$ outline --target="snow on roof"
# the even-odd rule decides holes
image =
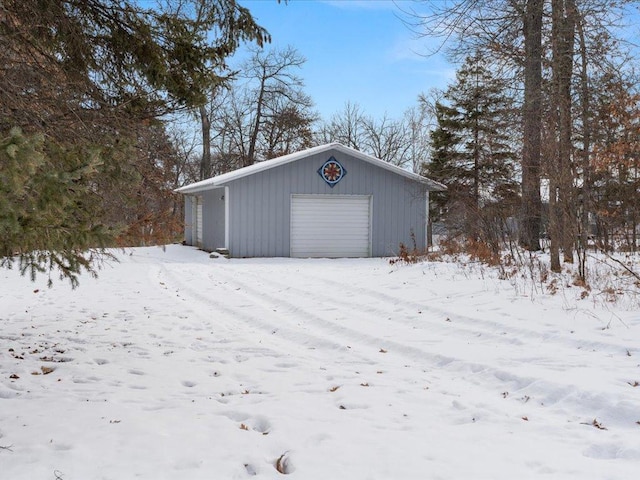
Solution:
[[[340,152],[357,158],[374,165],[410,179],[427,185],[429,190],[440,191],[447,189],[444,185],[417,174],[410,172],[399,167],[339,143],[329,143],[261,162],[207,179],[187,185],[176,190],[177,193],[192,194],[223,186],[232,181],[263,171],[293,162],[315,154],[322,153],[331,150],[336,150]]]

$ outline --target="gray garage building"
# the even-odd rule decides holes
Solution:
[[[400,242],[411,247],[413,234],[419,249],[426,246],[429,192],[446,189],[443,185],[337,143],[331,143],[259,163],[188,185],[176,190],[185,195],[185,243],[210,251],[225,249],[233,257],[348,257],[391,256],[398,253]]]

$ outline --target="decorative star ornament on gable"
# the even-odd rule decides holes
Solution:
[[[332,156],[318,169],[318,173],[328,185],[332,188],[344,177],[347,173],[346,169]]]

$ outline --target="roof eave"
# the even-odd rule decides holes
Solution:
[[[427,178],[427,182],[423,182],[428,185],[428,190],[438,192],[447,191],[448,189],[446,186],[438,182],[428,179]]]
[[[445,191],[447,187],[426,177],[410,172],[399,167],[352,148],[343,145],[339,143],[330,143],[294,153],[279,158],[272,161],[261,162],[241,169],[230,172],[176,189],[175,192],[183,194],[196,194],[208,190],[222,187],[232,181],[269,169],[288,164],[304,157],[334,149],[346,154],[360,159],[366,162],[425,185],[429,191]]]
[[[205,181],[199,182],[192,184],[184,186],[174,190],[174,192],[182,194],[195,194],[214,189],[223,187],[215,183],[209,182]]]
[[[343,145],[341,144],[331,144],[335,148],[369,163],[380,167],[389,171],[405,177],[409,179],[426,185],[430,191],[446,191],[447,187],[440,183],[418,174],[405,170],[402,168],[367,154]]]

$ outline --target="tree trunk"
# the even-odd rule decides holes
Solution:
[[[563,136],[562,107],[563,100],[562,95],[563,86],[562,71],[562,30],[563,6],[564,0],[552,0],[552,30],[551,34],[552,50],[552,68],[551,105],[552,119],[551,126],[553,150],[549,151],[547,173],[549,180],[548,228],[550,236],[549,251],[551,272],[561,272],[560,253],[561,239],[563,235],[562,201],[565,192],[561,193],[562,183],[561,176],[563,172],[562,165],[565,160],[563,150],[562,134]]]
[[[560,201],[560,183],[559,179],[560,171],[559,165],[560,161],[558,141],[554,134],[554,146],[552,151],[549,156],[549,164],[547,170],[549,177],[548,225],[548,231],[550,238],[549,244],[550,268],[553,272],[558,272],[561,270],[560,257],[560,248],[562,232],[561,228]],[[553,120],[557,121],[557,118]]]
[[[473,139],[474,142],[473,153],[474,168],[473,173],[473,208],[471,225],[473,238],[476,242],[480,240],[480,225],[479,227],[481,213],[480,196],[480,148],[479,144],[480,138],[478,114],[477,94],[476,96],[476,103],[474,112]]]
[[[255,120],[251,133],[247,158],[243,159],[243,167],[251,165],[255,163],[255,153],[258,135],[262,118],[262,110],[266,86],[266,72],[264,72],[261,81],[256,107]]]
[[[209,116],[205,106],[203,105],[199,107],[199,111],[201,122],[203,149],[200,167],[200,181],[210,177],[212,173],[211,162],[211,125]]]
[[[571,159],[572,149],[571,80],[572,82],[576,8],[573,0],[552,0],[552,63],[553,77],[551,98],[553,107],[556,148],[553,157],[555,164],[550,166],[550,189],[549,216],[551,239],[550,251],[551,261],[551,271],[560,272],[559,252],[561,247],[565,262],[572,263],[576,232],[573,208],[573,179]]]
[[[560,61],[559,66],[560,70],[559,81],[559,116],[560,126],[559,137],[560,177],[561,185],[560,194],[561,204],[562,246],[564,263],[573,263],[577,231],[576,227],[574,180],[572,160],[572,139],[573,125],[571,107],[572,109],[572,83],[574,52],[576,13],[575,0],[564,0],[564,9],[561,25]]]
[[[591,115],[590,95],[588,78],[588,60],[587,47],[583,27],[582,18],[577,16],[576,23],[580,49],[581,68],[580,71],[580,94],[582,125],[582,142],[583,146],[582,159],[582,194],[580,216],[580,236],[577,250],[579,267],[578,268],[578,273],[581,280],[585,282],[587,277],[586,260],[586,254],[588,245],[589,225],[589,213],[591,209],[591,172],[590,161],[591,139],[591,123],[590,119]]]
[[[523,123],[522,184],[522,203],[520,241],[521,245],[527,249],[534,251],[540,249],[541,200],[540,195],[541,124],[542,88],[542,26],[543,0],[528,0],[525,9],[523,23],[523,30],[525,46],[525,57],[524,71],[525,81],[524,90]]]

